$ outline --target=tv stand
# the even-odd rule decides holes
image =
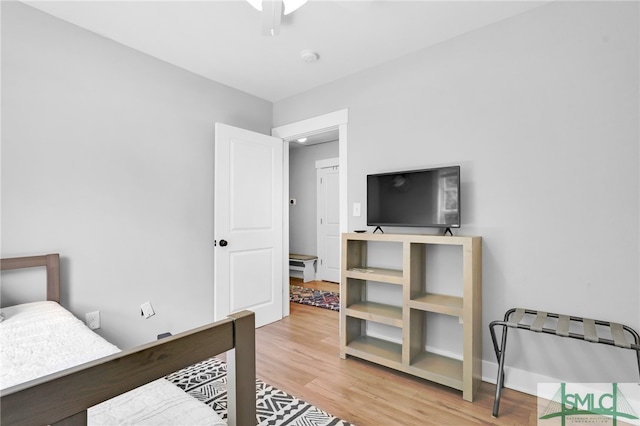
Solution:
[[[443,234],[445,237],[448,233],[450,236],[454,236],[453,235],[451,228],[447,227],[444,232]]]
[[[379,229],[381,233],[385,233],[384,232],[380,226],[376,226],[376,227],[373,232],[374,233],[376,233]]]
[[[358,358],[460,390],[465,401],[473,401],[478,392],[482,377],[482,237],[394,234],[342,233],[342,249],[340,299],[340,355],[343,360],[349,356]],[[450,261],[461,260],[460,280],[456,277],[442,277],[446,280],[451,279],[451,291],[440,291],[447,287],[447,283],[438,284],[427,268],[427,257],[438,251]],[[375,246],[391,252],[401,249],[401,262],[381,267],[377,264],[376,257],[368,255]],[[435,334],[453,334],[449,340],[459,348],[456,352],[447,354],[433,346],[432,335],[426,332],[432,326]],[[387,340],[382,336],[368,333],[370,323],[388,326],[396,334],[402,336],[400,341]],[[370,298],[371,284],[390,292],[390,298],[384,302]],[[446,317],[455,320],[445,325]]]

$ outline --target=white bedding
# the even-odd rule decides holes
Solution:
[[[89,329],[78,319],[55,302],[35,302],[3,308],[4,321],[0,322],[0,390],[18,384],[118,352],[118,348]],[[227,424],[210,407],[195,399],[164,379],[160,379],[132,391],[95,406],[88,410],[89,424],[98,425],[130,425],[134,424],[157,425],[223,425]]]
[[[167,426],[188,425],[226,426],[227,424],[212,408],[192,397],[165,379],[160,379],[97,405],[88,410],[88,424],[109,426],[114,425],[163,425]]]
[[[0,388],[5,388],[37,378],[99,358],[119,352],[119,348],[108,342],[85,326],[85,324],[55,302],[34,302],[1,309],[6,318],[0,325]]]

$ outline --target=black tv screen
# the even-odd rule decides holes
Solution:
[[[367,175],[367,225],[372,226],[431,227],[454,228],[460,227],[461,222],[460,207],[460,166],[450,166],[437,168],[376,174]]]

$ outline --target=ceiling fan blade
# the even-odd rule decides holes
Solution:
[[[256,9],[259,11],[262,11],[262,0],[247,0],[249,4],[250,4]]]
[[[306,3],[309,0],[283,0],[284,4],[284,15],[288,15],[296,10]]]

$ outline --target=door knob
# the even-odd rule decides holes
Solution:
[[[228,245],[228,242],[226,240],[222,239],[221,241],[220,239],[219,245],[222,247],[224,247]]]

